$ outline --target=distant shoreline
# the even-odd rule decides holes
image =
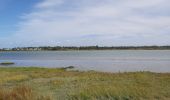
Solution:
[[[0,49],[0,51],[85,51],[83,50],[87,51],[100,50],[170,50],[170,46],[114,46],[116,47],[112,46],[110,47],[108,46],[102,46],[104,47],[98,46],[82,46],[78,47],[74,46],[70,46],[66,47],[62,46],[57,46],[53,47],[47,46],[43,46],[45,47],[24,47],[8,48],[4,48]]]
[[[137,51],[143,50],[144,51],[153,51],[151,50],[157,51],[161,50],[162,51],[170,50],[170,49],[115,49],[113,50],[22,50],[12,51],[8,50],[4,51],[0,51],[1,52],[37,52],[35,51],[40,52],[51,51],[51,52],[55,51],[53,52],[57,51],[60,52],[65,51],[65,52],[69,51],[73,51],[77,52],[82,51],[118,51],[116,50],[124,51],[128,51],[132,50]]]

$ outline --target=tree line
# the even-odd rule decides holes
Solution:
[[[80,47],[76,46],[53,46],[55,47],[47,46],[44,46],[40,47],[24,47],[8,48],[4,48],[0,49],[0,51],[60,51],[75,50],[170,50],[170,46],[78,46]]]

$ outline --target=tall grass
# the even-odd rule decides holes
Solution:
[[[1,87],[0,92],[0,100],[170,100],[170,73],[159,73],[143,72],[121,73],[113,73],[91,72],[68,71],[62,68],[58,69],[36,68],[0,68],[0,83]]]
[[[38,93],[32,92],[34,91],[30,88],[32,87],[24,86],[25,85],[17,87],[16,87],[9,90],[1,89],[0,92],[0,100],[51,100],[51,98],[50,97],[46,97],[39,95],[36,94]]]

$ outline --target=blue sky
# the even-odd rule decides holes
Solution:
[[[129,0],[0,0],[0,48],[7,47],[30,46],[54,46],[58,45],[65,46],[81,46],[92,45],[111,46],[146,45],[170,45],[170,0],[148,0]]]
[[[33,4],[37,3],[33,1],[36,1],[34,0],[0,0],[0,14],[1,12],[0,17],[0,36],[8,36],[13,33],[15,33],[17,27],[16,27],[18,22],[21,20],[20,17],[20,15],[21,17],[23,13],[27,13],[31,11]]]

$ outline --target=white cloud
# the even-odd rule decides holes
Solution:
[[[91,45],[148,45],[152,45],[156,44],[159,45],[163,45],[170,44],[170,12],[168,12],[170,2],[169,0],[109,0],[41,0],[43,1],[34,6],[32,12],[28,14],[24,14],[22,17],[22,21],[19,23],[18,28],[19,28],[15,35],[11,37],[13,41],[17,41],[16,45],[24,45],[22,44],[31,45]]]

